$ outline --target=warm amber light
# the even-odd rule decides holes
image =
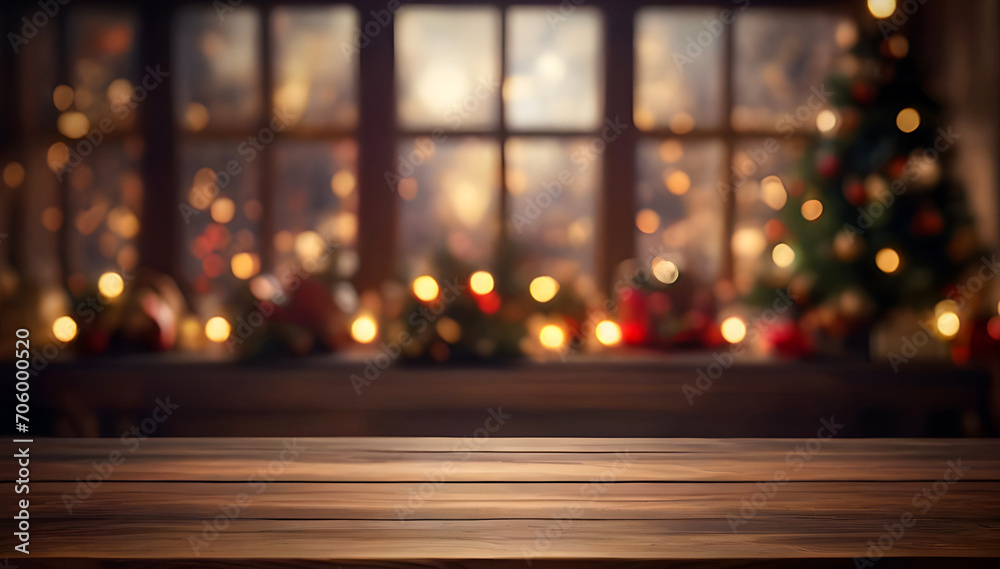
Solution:
[[[651,209],[646,208],[639,211],[636,216],[636,226],[642,233],[651,234],[658,230],[661,220],[658,213]]]
[[[57,120],[57,127],[58,131],[68,138],[77,139],[81,138],[86,135],[90,128],[90,123],[88,117],[83,113],[76,111],[69,111],[61,114]]]
[[[238,279],[245,280],[249,279],[255,275],[259,270],[259,260],[255,254],[243,252],[235,254],[231,260],[231,269],[233,273]]]
[[[920,115],[914,108],[905,108],[898,113],[896,120],[897,127],[904,133],[911,133],[919,127],[920,123]]]
[[[823,205],[819,200],[813,199],[803,203],[801,207],[801,213],[804,219],[808,221],[813,221],[819,218],[823,211]]]
[[[598,340],[602,345],[609,346],[617,345],[621,341],[622,335],[621,330],[618,324],[609,320],[605,320],[598,323],[595,329],[595,333]]]
[[[476,294],[481,295],[485,295],[492,291],[495,283],[492,275],[486,271],[477,271],[471,275],[469,281],[471,290]]]
[[[958,332],[960,328],[960,320],[957,314],[953,312],[946,312],[937,317],[936,323],[937,328],[941,335],[947,338],[954,337]]]
[[[106,272],[99,277],[98,282],[98,288],[100,293],[107,298],[115,298],[121,295],[124,289],[124,283],[122,278],[118,273],[112,272]]]
[[[720,327],[721,334],[726,341],[730,343],[739,343],[745,338],[746,332],[746,327],[744,323],[740,318],[735,316],[727,318],[723,321]]]
[[[877,18],[888,18],[894,14],[896,7],[896,0],[868,0],[868,8],[872,15]]]
[[[19,186],[23,181],[25,175],[25,171],[22,165],[17,162],[10,162],[5,167],[2,175],[4,182],[8,187],[15,188]]]
[[[539,334],[539,341],[545,348],[552,349],[558,349],[562,347],[565,340],[565,334],[559,326],[550,324],[543,327]]]
[[[671,173],[665,180],[666,186],[669,192],[676,195],[683,195],[689,190],[691,185],[690,178],[685,172],[678,170]]]
[[[456,321],[450,318],[444,317],[436,324],[435,328],[441,339],[450,344],[457,343],[461,338],[461,327]]]
[[[885,273],[893,273],[900,267],[900,256],[896,251],[890,248],[883,248],[877,252],[875,260],[877,267]]]
[[[766,177],[761,180],[761,197],[765,204],[775,210],[780,210],[787,203],[787,193],[783,184],[777,176],[772,175]]]
[[[205,334],[208,339],[213,342],[220,343],[224,342],[230,337],[231,327],[226,319],[220,316],[209,318],[205,326]]]
[[[653,260],[652,268],[653,274],[656,279],[665,284],[672,284],[679,278],[679,270],[676,265],[676,264],[670,261],[657,258]]]
[[[779,243],[772,249],[772,261],[779,267],[786,268],[793,264],[795,257],[795,252],[790,246],[784,243]]]
[[[74,97],[74,90],[68,85],[63,84],[55,87],[53,91],[53,102],[58,111],[65,111],[72,105]]]
[[[837,121],[837,116],[832,110],[824,110],[817,114],[816,125],[818,130],[824,133],[830,132],[836,127]]]
[[[425,302],[429,302],[437,298],[440,290],[438,285],[434,278],[430,276],[424,275],[416,278],[412,284],[412,290],[414,295],[420,300]]]
[[[529,292],[533,299],[542,303],[550,301],[558,293],[559,285],[555,279],[549,276],[539,276],[531,281],[529,285]]]
[[[224,224],[229,222],[233,219],[235,212],[235,205],[232,199],[222,197],[215,200],[212,204],[210,210],[211,217],[215,222]]]
[[[52,331],[56,339],[62,342],[70,342],[76,337],[78,328],[76,323],[70,316],[61,316],[55,320],[52,327]]]
[[[333,176],[331,183],[331,187],[335,195],[343,199],[350,195],[354,191],[356,184],[356,179],[353,173],[347,170],[342,170]]]
[[[369,316],[360,316],[351,324],[351,335],[355,342],[366,344],[371,342],[376,338],[378,330],[377,324],[373,318]]]

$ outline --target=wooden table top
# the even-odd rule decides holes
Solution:
[[[1000,441],[983,439],[655,439],[482,438],[330,438],[36,439],[31,446],[30,502],[32,558],[162,559],[437,560],[642,560],[858,558],[887,557],[934,558],[1000,558]],[[14,460],[1,461],[5,482],[17,479]],[[15,499],[5,500],[5,516],[17,514]],[[3,532],[7,552],[16,544],[10,532]]]

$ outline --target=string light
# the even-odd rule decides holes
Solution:
[[[351,335],[353,340],[359,343],[366,344],[371,342],[376,338],[378,330],[377,324],[373,318],[366,315],[362,315],[355,319],[351,326]]]
[[[957,314],[953,312],[945,312],[937,317],[936,323],[938,331],[946,338],[952,338],[957,334],[960,328],[960,320]]]
[[[124,288],[124,283],[122,278],[118,273],[112,272],[106,272],[99,277],[98,282],[98,290],[106,298],[111,299],[120,296]]]
[[[598,323],[595,329],[595,333],[596,337],[601,344],[605,346],[613,346],[620,343],[622,336],[621,327],[616,323],[609,320],[605,320]]]
[[[919,127],[920,123],[920,115],[914,108],[905,108],[899,112],[896,119],[896,125],[903,133],[911,133]]]
[[[720,330],[723,337],[727,342],[735,344],[744,340],[746,333],[746,327],[743,321],[739,317],[733,316],[724,320],[720,326]]]
[[[823,211],[823,204],[819,200],[813,199],[803,203],[801,207],[801,213],[804,219],[808,221],[814,221],[820,217]]]
[[[888,274],[895,272],[900,267],[900,256],[896,251],[890,248],[883,248],[877,252],[875,259],[876,265],[879,269]]]
[[[826,109],[817,114],[816,123],[818,130],[824,133],[827,133],[833,130],[837,124],[837,116],[833,111]]]
[[[76,323],[70,316],[61,316],[54,321],[52,328],[52,332],[56,339],[64,343],[72,341],[77,335],[78,328]]]
[[[790,246],[784,243],[779,243],[772,249],[772,261],[779,267],[786,268],[793,264],[795,257],[795,252]]]
[[[868,8],[870,12],[874,17],[882,19],[892,16],[896,8],[896,0],[868,0]]]
[[[412,292],[420,301],[429,302],[437,298],[440,290],[438,284],[433,277],[425,275],[415,278],[412,284]]]
[[[539,341],[544,347],[552,350],[559,349],[563,344],[565,340],[565,334],[559,326],[550,324],[543,327],[539,333]]]
[[[485,295],[491,292],[494,288],[494,278],[488,271],[477,271],[471,275],[469,281],[472,292],[479,295]]]
[[[220,316],[211,317],[206,323],[205,328],[205,334],[208,339],[213,342],[220,343],[224,342],[229,338],[231,331],[231,327],[228,321],[224,318]]]
[[[651,209],[645,208],[637,212],[635,224],[638,229],[642,232],[647,234],[651,234],[657,231],[660,225],[661,219],[658,213]]]
[[[679,278],[679,271],[675,263],[670,261],[657,258],[653,260],[652,270],[655,278],[665,284],[672,284]]]
[[[533,299],[542,303],[550,301],[558,293],[559,285],[555,279],[549,276],[539,276],[532,280],[529,286],[529,292]]]

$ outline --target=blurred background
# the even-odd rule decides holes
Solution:
[[[477,369],[505,383],[504,368],[560,377],[568,370],[601,369],[598,386],[630,369],[645,381],[671,383],[670,397],[692,408],[691,385],[699,392],[734,365],[746,392],[770,393],[766,377],[804,386],[824,372],[828,388],[854,402],[859,434],[990,434],[997,406],[990,373],[1000,369],[1000,188],[997,102],[1000,98],[1000,6],[988,0],[651,2],[596,0],[542,2],[112,2],[6,2],[0,10],[3,31],[0,163],[0,337],[12,346],[18,329],[31,331],[33,372],[52,375],[44,396],[52,433],[111,433],[155,381],[233,381],[218,397],[236,397],[249,369],[259,370],[258,406],[282,390],[298,394],[289,414],[317,393],[293,380],[327,371],[350,398],[378,387],[383,370],[409,367],[419,377],[448,377],[449,370]],[[326,415],[318,408],[303,433],[378,433],[371,408],[335,427],[317,427]],[[706,429],[662,427],[653,408],[638,433],[707,435]],[[839,382],[867,380],[881,390],[877,411]],[[918,427],[888,426],[911,395]],[[207,416],[189,431],[218,430],[233,420]],[[579,412],[605,401],[599,391],[579,400]],[[959,390],[945,420],[935,406]],[[412,407],[430,415],[445,403]],[[70,413],[67,401],[90,397]],[[791,392],[776,383],[771,398]]]

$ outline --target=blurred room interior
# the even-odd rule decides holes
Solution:
[[[0,337],[11,346],[18,328],[31,330],[38,434],[116,437],[167,394],[184,408],[156,436],[465,435],[497,404],[516,416],[504,436],[812,436],[818,416],[843,416],[847,436],[993,436],[1000,425],[1000,266],[1000,132],[1000,4],[993,1],[786,1],[340,2],[301,1],[133,2],[74,0],[47,13],[34,1],[4,1],[0,16],[9,44],[0,54],[0,169]]]

